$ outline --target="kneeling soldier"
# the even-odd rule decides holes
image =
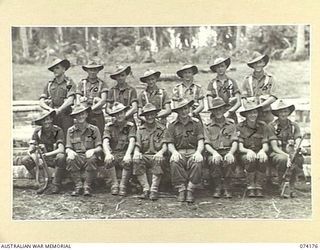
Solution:
[[[137,139],[135,150],[133,158],[133,174],[136,175],[140,183],[143,187],[144,194],[142,198],[148,198],[149,190],[149,185],[147,179],[146,172],[146,168],[151,169],[152,175],[152,182],[150,196],[151,200],[158,200],[158,189],[161,179],[163,172],[164,162],[164,154],[167,150],[167,145],[163,141],[164,133],[167,127],[156,120],[157,113],[161,110],[156,108],[153,104],[147,103],[143,108],[140,116],[145,116],[145,123],[141,126],[139,128],[136,135]]]
[[[76,196],[80,195],[84,188],[84,196],[91,196],[91,186],[96,174],[98,158],[99,154],[102,152],[101,137],[98,127],[97,127],[86,122],[90,108],[83,105],[77,105],[74,109],[71,115],[76,121],[75,125],[68,129],[66,140],[67,166],[67,170],[70,171],[71,178],[75,184],[75,189],[71,195]],[[86,174],[84,183],[83,185],[82,178],[82,171],[85,171],[85,175]]]
[[[265,177],[266,167],[268,163],[268,158],[266,152],[268,152],[268,128],[265,122],[257,120],[258,116],[262,109],[262,107],[257,104],[256,99],[248,99],[244,104],[245,110],[240,112],[240,115],[246,118],[243,122],[239,123],[237,127],[239,140],[239,151],[242,155],[241,156],[241,160],[244,167],[247,173],[248,191],[248,197],[263,197],[262,188],[263,183]]]
[[[289,192],[281,194],[284,198],[293,197],[295,193],[293,193],[296,177],[297,168],[293,168],[289,175],[287,169],[287,168],[291,169],[293,162],[292,164],[290,153],[290,146],[294,146],[294,151],[296,151],[296,145],[300,145],[301,137],[300,129],[297,123],[291,121],[288,117],[295,109],[295,106],[286,104],[281,100],[279,100],[275,107],[271,110],[272,114],[279,118],[269,124],[270,130],[269,140],[273,151],[270,155],[272,163],[274,164],[277,170],[278,174],[279,182],[284,177],[286,178],[282,181],[289,182]],[[298,168],[302,169],[303,159],[302,155],[300,153],[297,157],[295,164]]]
[[[171,174],[172,184],[177,188],[179,193],[178,197],[178,201],[182,202],[186,200],[186,201],[191,203],[194,202],[194,198],[193,193],[196,185],[201,182],[201,171],[203,160],[202,152],[204,148],[204,142],[203,127],[201,123],[198,119],[189,116],[190,110],[193,104],[193,100],[190,101],[183,99],[177,103],[173,111],[178,113],[178,117],[173,123],[169,124],[168,129],[166,130],[164,142],[168,143],[168,149],[172,155],[170,159]]]
[[[236,128],[234,120],[230,118],[225,118],[224,115],[230,106],[224,102],[221,98],[218,97],[213,99],[209,107],[209,111],[211,111],[211,121],[205,125],[204,133],[205,139],[205,149],[211,154],[208,158],[208,163],[212,177],[215,183],[216,187],[213,197],[216,198],[220,198],[222,189],[224,192],[224,196],[231,199],[232,195],[230,192],[231,176],[233,169],[235,166],[235,160],[234,153],[236,152],[238,144],[238,139],[236,133]]]
[[[22,159],[22,164],[26,167],[30,174],[34,177],[36,176],[35,168],[36,164],[39,164],[39,156],[34,152],[35,148],[35,145],[44,145],[45,150],[46,152],[42,155],[45,157],[47,164],[51,167],[55,168],[53,183],[53,188],[51,191],[52,194],[56,194],[59,193],[62,179],[64,174],[65,166],[64,141],[64,136],[63,132],[61,128],[53,124],[53,120],[55,115],[55,111],[43,111],[40,115],[34,122],[35,125],[41,126],[42,127],[37,127],[34,131],[28,152],[28,155]]]
[[[107,124],[104,132],[103,139],[103,148],[105,155],[105,161],[106,167],[109,171],[111,176],[110,177],[112,181],[111,192],[112,195],[118,195],[125,196],[127,193],[127,186],[132,170],[132,154],[134,149],[135,143],[136,130],[134,123],[130,122],[126,120],[126,113],[129,108],[121,103],[115,102],[109,114],[110,115],[115,117],[114,121]],[[120,191],[115,169],[116,168],[122,168],[122,175],[120,185]]]

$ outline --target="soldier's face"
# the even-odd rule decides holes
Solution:
[[[88,116],[88,115],[87,111],[84,111],[80,113],[75,116],[76,121],[81,124],[85,122]]]
[[[257,120],[258,114],[258,110],[250,110],[252,111],[248,111],[246,115],[247,119],[252,122],[255,122]]]
[[[227,67],[225,63],[222,63],[216,66],[216,73],[219,75],[224,75],[226,71]]]
[[[128,75],[124,72],[122,72],[122,73],[115,76],[116,81],[119,83],[125,83],[127,76]]]
[[[54,67],[53,68],[53,72],[55,77],[57,77],[62,76],[65,72],[65,68],[61,65],[59,64]]]
[[[154,75],[149,76],[146,80],[146,81],[148,85],[148,86],[152,87],[156,84],[157,80],[157,77]]]
[[[124,121],[125,119],[126,112],[124,111],[122,111],[120,112],[116,114],[115,113],[115,117],[118,123],[119,121],[120,123]]]
[[[151,124],[153,124],[155,121],[157,115],[156,112],[149,112],[151,113],[147,113],[145,116],[146,123]]]
[[[86,70],[88,74],[88,77],[91,78],[96,78],[99,71],[98,68],[91,68],[93,69],[88,69]]]
[[[219,119],[223,117],[225,112],[225,108],[223,107],[219,107],[221,108],[214,109],[212,112],[214,117],[217,117],[215,118]]]
[[[192,69],[187,69],[183,71],[182,72],[182,78],[186,80],[192,80],[193,78],[193,73]]]
[[[47,129],[51,127],[53,122],[53,118],[51,116],[47,116],[49,117],[44,118],[42,122],[42,127],[45,129]]]
[[[290,112],[289,108],[284,108],[286,109],[283,109],[278,112],[278,116],[280,120],[286,120],[288,117]]]
[[[257,62],[252,65],[252,66],[254,69],[254,71],[259,72],[261,72],[263,69],[265,65],[265,62],[262,60],[261,60]]]
[[[180,118],[184,118],[188,117],[188,116],[190,112],[190,106],[188,105],[185,106],[177,110],[178,115]]]

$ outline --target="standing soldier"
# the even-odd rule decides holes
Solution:
[[[107,99],[107,103],[106,112],[109,113],[111,112],[112,106],[115,102],[121,103],[126,106],[130,107],[127,111],[126,115],[126,119],[134,123],[134,120],[133,115],[137,112],[138,108],[137,94],[136,89],[131,86],[127,85],[126,79],[131,72],[131,67],[129,66],[126,67],[122,66],[117,66],[117,67],[114,73],[110,75],[110,78],[116,81],[118,83],[113,87],[112,87],[108,93]]]
[[[128,112],[129,107],[116,101],[108,115],[115,117],[114,121],[107,124],[104,132],[103,139],[103,148],[105,156],[105,162],[107,170],[109,170],[111,181],[112,181],[111,192],[112,195],[118,195],[125,196],[127,193],[127,186],[132,170],[132,156],[135,145],[135,141],[136,133],[135,125],[131,122],[126,120],[126,115]],[[122,175],[120,185],[120,190],[116,174],[116,168],[122,169]]]
[[[163,143],[164,133],[167,127],[155,119],[159,110],[159,109],[151,103],[147,103],[143,108],[140,115],[145,117],[145,123],[141,126],[138,129],[136,137],[137,140],[133,158],[133,174],[136,175],[141,184],[145,184],[144,188],[144,192],[142,198],[148,198],[149,192],[149,185],[147,181],[146,170],[151,168],[152,176],[152,180],[150,196],[150,200],[157,200],[159,195],[158,194],[158,190],[161,179],[164,172],[165,162],[164,154],[167,150],[167,146],[166,143]]]
[[[270,134],[269,138],[272,149],[270,156],[273,164],[276,168],[278,175],[279,181],[281,182],[284,175],[286,179],[284,181],[289,181],[289,196],[286,192],[281,195],[286,198],[290,197],[288,196],[295,197],[293,192],[296,178],[296,174],[299,169],[295,168],[291,171],[291,175],[285,173],[288,168],[292,167],[292,161],[290,153],[290,147],[293,147],[294,151],[296,151],[296,146],[300,144],[301,138],[300,128],[297,123],[291,121],[288,117],[295,109],[295,106],[286,104],[283,100],[279,100],[275,106],[272,110],[272,114],[279,118],[269,124],[270,128]],[[302,169],[303,159],[302,155],[299,154],[294,164],[296,164],[298,168]]]
[[[233,119],[237,124],[238,120],[235,112],[238,110],[241,105],[240,89],[239,89],[236,81],[228,76],[226,73],[227,68],[231,65],[231,58],[217,58],[214,62],[214,64],[210,66],[211,71],[217,74],[217,76],[209,82],[207,89],[208,107],[211,102],[213,98],[218,97],[222,98],[224,102],[231,105],[230,109],[225,113],[226,117]]]
[[[252,99],[244,102],[244,111],[240,111],[240,115],[246,118],[245,120],[241,122],[237,125],[239,144],[239,151],[241,155],[241,162],[245,169],[247,173],[248,191],[248,197],[263,197],[262,188],[264,180],[268,158],[266,153],[268,152],[268,127],[264,122],[257,119],[260,111],[261,112],[262,108],[256,101],[256,99]]]
[[[144,74],[144,76],[140,78],[140,82],[147,83],[147,87],[146,90],[142,91],[138,97],[139,106],[138,117],[143,121],[145,121],[145,116],[141,115],[142,109],[147,103],[152,103],[156,108],[162,110],[158,113],[157,118],[159,118],[165,124],[167,123],[166,122],[165,118],[169,115],[171,114],[171,108],[170,104],[171,102],[168,97],[166,90],[164,89],[159,88],[156,83],[159,78],[161,74],[161,72],[152,70],[147,70]]]
[[[178,197],[178,201],[182,202],[186,200],[187,202],[192,203],[194,202],[194,198],[193,193],[196,185],[201,182],[201,171],[203,160],[202,152],[204,148],[204,142],[203,127],[201,123],[198,119],[189,116],[190,110],[194,102],[195,101],[183,99],[177,103],[173,111],[178,113],[177,119],[173,123],[169,124],[168,129],[166,130],[164,142],[168,143],[168,149],[171,153],[170,163],[172,184],[177,188],[179,193]]]
[[[86,120],[90,111],[90,107],[87,107],[82,104],[75,107],[70,115],[76,120],[76,124],[69,128],[67,133],[66,142],[67,166],[67,170],[70,171],[71,178],[75,184],[75,188],[71,195],[76,196],[80,195],[83,191],[84,196],[91,196],[91,186],[96,174],[98,158],[102,151],[101,136],[99,130],[96,126],[89,124]],[[85,178],[84,185],[82,182],[82,172],[85,172]]]
[[[205,141],[205,147],[210,155],[207,160],[210,170],[213,179],[216,187],[213,196],[215,198],[220,198],[222,190],[225,198],[232,198],[232,194],[230,193],[232,172],[235,167],[235,157],[234,155],[238,146],[238,139],[236,133],[236,128],[234,120],[229,118],[225,118],[224,115],[227,111],[229,107],[220,97],[216,97],[210,102],[209,111],[211,111],[211,121],[205,125],[204,131]]]
[[[88,120],[89,123],[98,127],[101,135],[103,135],[104,128],[105,124],[105,120],[104,115],[102,109],[103,105],[106,103],[107,97],[107,91],[108,91],[106,83],[97,76],[98,74],[104,67],[103,65],[98,63],[95,61],[91,61],[86,65],[82,66],[83,70],[87,72],[88,74],[87,78],[83,79],[78,83],[76,92],[77,96],[77,103],[85,102],[91,108],[91,112],[89,113]]]
[[[71,78],[65,76],[65,71],[69,69],[70,65],[69,61],[65,59],[55,59],[52,64],[48,68],[48,70],[52,71],[54,75],[54,79],[48,82],[45,87],[43,93],[40,97],[40,106],[44,109],[50,111],[55,109],[56,115],[52,123],[63,129],[65,137],[67,133],[67,129],[73,125],[73,120],[70,116],[71,111],[72,111],[71,107],[74,103],[76,86]]]
[[[34,120],[35,125],[41,126],[35,129],[30,144],[28,151],[28,155],[22,159],[22,164],[26,167],[30,174],[34,177],[36,176],[35,168],[36,164],[39,164],[39,157],[35,151],[35,146],[44,145],[45,151],[46,151],[43,155],[45,158],[48,166],[55,168],[53,183],[53,187],[51,191],[52,194],[56,194],[60,192],[61,183],[62,181],[65,169],[65,160],[66,160],[64,152],[64,137],[62,129],[57,126],[53,125],[54,116],[56,111],[52,110],[50,111],[43,111],[36,120]]]
[[[271,112],[270,105],[278,99],[275,95],[275,86],[276,84],[273,77],[268,73],[264,71],[264,67],[268,64],[269,60],[269,55],[263,55],[258,52],[254,52],[251,60],[246,64],[251,68],[253,68],[253,73],[247,76],[244,81],[242,88],[242,97],[246,98],[249,97],[255,97],[260,104],[263,108],[261,115],[260,115],[259,119],[264,121],[267,123],[271,122],[274,118]]]
[[[174,109],[178,103],[183,99],[192,100],[194,101],[192,110],[189,115],[198,118],[201,122],[200,113],[204,108],[204,95],[203,91],[202,86],[194,81],[194,75],[198,73],[198,68],[194,65],[186,65],[176,72],[179,77],[181,78],[182,82],[176,85],[173,90],[173,95],[172,99]]]

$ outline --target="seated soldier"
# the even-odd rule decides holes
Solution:
[[[180,202],[186,201],[190,203],[194,203],[194,198],[193,193],[196,185],[201,183],[201,171],[203,160],[202,152],[204,148],[204,142],[203,127],[200,121],[196,118],[190,117],[189,114],[194,101],[183,99],[177,103],[173,111],[178,113],[177,119],[171,123],[165,133],[165,137],[164,142],[168,143],[168,149],[171,154],[170,163],[172,184],[177,188],[179,193],[178,198]]]
[[[235,123],[233,119],[223,117],[230,107],[230,106],[218,97],[211,100],[209,107],[209,111],[211,111],[211,121],[205,125],[204,131],[205,141],[205,147],[210,155],[207,160],[209,166],[210,172],[215,184],[215,191],[213,195],[214,198],[220,198],[222,190],[224,191],[224,197],[228,198],[232,198],[232,194],[230,192],[231,176],[235,166],[235,159],[234,155],[238,147]]]
[[[256,103],[256,99],[250,99],[244,102],[244,111],[240,111],[240,115],[246,118],[246,119],[237,125],[237,131],[239,142],[239,151],[241,155],[241,162],[245,169],[247,174],[248,189],[248,197],[264,197],[262,192],[266,169],[266,165],[268,164],[268,158],[266,152],[268,152],[268,128],[265,122],[257,120],[258,116],[262,109],[262,107]]]
[[[115,102],[112,108],[109,112],[109,115],[115,117],[114,122],[111,122],[106,125],[103,137],[103,148],[105,156],[105,161],[106,167],[110,172],[110,177],[112,181],[111,192],[112,195],[118,195],[125,196],[127,193],[127,186],[132,170],[132,154],[134,149],[136,132],[135,126],[133,123],[126,120],[126,113],[129,108],[121,103]],[[119,168],[122,169],[122,175],[120,185],[120,190],[117,178],[115,168]]]
[[[144,193],[142,198],[148,198],[149,192],[149,185],[147,181],[146,169],[151,169],[152,175],[152,182],[150,196],[151,200],[158,200],[158,190],[161,179],[164,172],[163,169],[165,166],[165,161],[164,154],[167,150],[167,145],[163,141],[164,133],[167,127],[155,119],[160,109],[157,109],[152,103],[147,103],[143,108],[140,116],[145,116],[145,123],[141,126],[138,129],[136,137],[137,140],[133,158],[133,175],[136,175],[142,186],[144,184],[143,188]]]
[[[279,117],[275,121],[269,124],[270,130],[269,140],[271,145],[272,151],[270,155],[271,161],[275,166],[278,173],[279,181],[289,182],[289,192],[280,194],[285,198],[294,197],[294,189],[297,170],[302,169],[303,159],[302,154],[298,154],[295,164],[298,168],[291,169],[292,165],[292,156],[290,151],[296,151],[296,146],[300,144],[301,139],[301,135],[299,125],[288,118],[291,113],[295,110],[295,106],[286,104],[283,100],[279,100],[275,105],[271,111],[274,116]],[[284,180],[281,179],[284,177]]]
[[[32,176],[35,177],[36,173],[35,169],[36,165],[40,163],[39,159],[39,155],[35,152],[35,145],[44,145],[45,150],[46,152],[42,155],[44,156],[48,166],[55,168],[53,183],[53,187],[51,191],[52,194],[56,194],[60,192],[60,188],[64,173],[65,167],[64,140],[64,136],[63,132],[61,128],[53,124],[53,120],[55,115],[55,110],[49,111],[43,111],[35,121],[34,119],[34,124],[40,126],[35,129],[32,138],[28,151],[28,155],[22,159],[22,163],[27,169]]]
[[[67,164],[67,169],[70,173],[71,178],[75,184],[75,188],[71,195],[73,196],[77,196],[83,193],[86,196],[91,196],[91,185],[96,175],[97,163],[102,152],[101,137],[98,127],[86,122],[90,108],[83,105],[76,105],[71,114],[71,115],[75,120],[75,124],[67,130],[66,144]],[[82,181],[82,172],[85,172],[85,179],[84,184]]]

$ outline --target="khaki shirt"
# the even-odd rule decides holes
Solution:
[[[51,99],[52,102],[51,107],[53,108],[57,108],[61,106],[64,103],[65,99],[73,95],[75,95],[76,91],[76,86],[72,79],[68,77],[65,76],[64,80],[60,83],[57,82],[55,78],[47,83],[44,89],[43,93],[40,97],[40,98]],[[71,108],[67,111],[71,112]]]
[[[187,117],[187,122],[188,123],[184,124],[177,118],[173,123],[169,124],[168,128],[165,133],[165,135],[164,142],[169,143],[173,143],[178,151],[178,149],[196,149],[198,144],[198,141],[204,139],[203,128],[203,127],[200,121],[196,118]]]
[[[125,105],[126,106],[132,106],[130,105],[134,102],[138,102],[137,98],[137,94],[136,89],[128,85],[122,88],[119,88],[118,83],[117,85],[113,87],[108,91],[107,102],[111,103],[112,104],[115,102],[119,102]]]
[[[154,154],[161,150],[163,142],[165,130],[166,130],[166,126],[156,121],[155,123],[155,127],[150,129],[145,124],[141,126],[138,128],[136,138],[137,138],[136,145],[136,146],[140,148],[141,153],[150,154]]]
[[[170,100],[168,97],[167,93],[164,89],[160,89],[156,86],[152,89],[147,87],[145,91],[143,91],[139,94],[138,99],[139,107],[143,108],[142,107],[147,103],[151,103],[158,109],[164,109],[166,104],[170,104],[171,101]]]
[[[196,107],[200,100],[204,99],[204,94],[203,89],[201,85],[196,83],[192,83],[189,88],[183,83],[179,83],[174,87],[173,92],[172,100],[174,105],[175,105],[175,103],[182,99],[193,100],[194,100],[195,104],[194,105]]]
[[[276,119],[276,120],[270,123],[269,126],[269,133],[270,131],[269,137],[269,141],[276,140],[277,140],[278,146],[283,150],[285,151],[289,140],[296,140],[297,138],[301,138],[301,134],[299,126],[296,122],[292,122],[292,121],[288,119],[288,123],[286,127],[281,127],[281,126],[278,119]]]
[[[228,118],[226,118],[224,122],[225,123],[219,124],[212,120],[207,124],[206,124],[204,128],[204,132],[205,144],[208,144],[212,146],[215,150],[220,149],[229,148],[231,147],[233,142],[238,140],[238,138],[236,132],[236,127],[233,120]]]
[[[107,124],[106,125],[104,133],[103,138],[108,138],[109,140],[109,144],[112,151],[113,152],[125,152],[127,149],[129,144],[129,140],[131,137],[135,138],[136,136],[136,132],[135,125],[131,122],[127,122],[122,126],[121,126],[115,121],[116,122],[111,122]]]
[[[63,130],[59,127],[55,125],[53,125],[51,129],[49,131],[45,131],[41,128],[43,127],[37,127],[34,131],[33,135],[32,136],[32,140],[34,140],[38,145],[40,144],[44,144],[47,151],[48,152],[53,151],[58,144],[61,143],[64,145],[64,137]]]
[[[268,141],[269,130],[267,124],[262,121],[258,121],[256,124],[255,128],[252,128],[247,125],[247,121],[245,120],[237,125],[237,134],[239,139],[239,143],[243,143],[244,147],[248,149],[250,149],[256,152],[258,152],[262,147],[263,143],[267,143]]]
[[[229,98],[234,97],[238,92],[240,95],[240,90],[237,83],[234,79],[227,77],[228,78],[223,81],[222,81],[216,78],[212,79],[209,83],[207,89],[207,96],[211,96],[214,98],[218,97],[223,98],[224,102],[229,103]]]
[[[246,77],[243,84],[241,93],[243,97],[258,97],[262,95],[272,96],[276,97],[275,92],[276,84],[273,77],[269,74],[265,72],[264,73],[260,78],[257,78],[252,74]]]
[[[87,150],[95,148],[102,145],[101,138],[101,136],[99,130],[96,126],[87,123],[85,128],[84,130],[80,130],[80,128],[76,125],[74,125],[68,129],[67,133],[66,142],[66,148],[69,148],[73,150],[77,153],[85,153]]]

